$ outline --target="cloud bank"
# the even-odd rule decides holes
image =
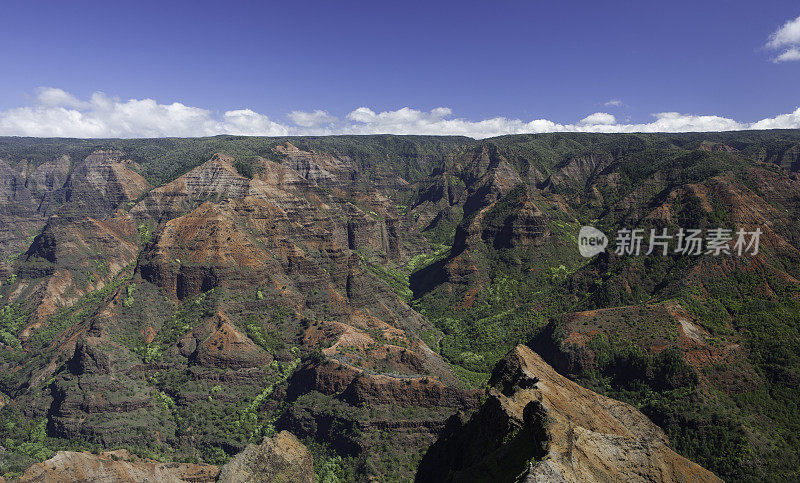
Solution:
[[[796,18],[788,21],[771,35],[765,47],[774,50],[782,50],[782,52],[772,59],[776,63],[800,60],[800,15]]]
[[[249,109],[230,110],[220,114],[209,110],[177,103],[161,104],[152,99],[121,100],[102,93],[94,93],[89,100],[82,100],[63,90],[55,88],[40,88],[34,105],[0,111],[0,135],[13,136],[101,138],[194,137],[224,134],[264,136],[351,134],[406,134],[459,135],[481,138],[512,134],[560,132],[601,132],[608,133],[716,131],[758,129],[800,128],[800,107],[790,113],[749,123],[713,115],[697,115],[667,112],[653,114],[653,121],[646,123],[619,123],[613,114],[596,112],[572,124],[563,124],[544,119],[527,121],[498,117],[477,121],[455,118],[451,109],[443,107],[425,111],[405,107],[399,110],[378,112],[366,107],[359,107],[340,119],[323,110],[290,112],[283,123],[274,121],[267,116]]]
[[[0,112],[0,135],[13,135],[47,137],[120,137],[124,138],[173,136],[180,137],[209,136],[223,133],[246,135],[285,135],[289,133],[285,126],[271,121],[268,117],[248,109],[230,110],[217,117],[208,110],[179,103],[159,104],[152,99],[132,99],[125,101],[110,97],[102,93],[94,93],[88,101],[82,101],[61,89],[53,88],[40,88],[35,106],[22,107]]]

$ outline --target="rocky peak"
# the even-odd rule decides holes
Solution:
[[[465,181],[470,187],[464,208],[465,214],[472,213],[496,201],[521,184],[522,180],[516,170],[499,152],[496,147],[490,150],[484,147],[479,156],[474,159],[471,169],[467,175]]]
[[[295,146],[291,143],[287,141],[283,144],[279,145],[275,147],[275,151],[284,154],[299,152],[300,150]]]
[[[76,375],[91,374],[110,374],[110,357],[105,353],[92,346],[87,344],[85,340],[81,339],[76,344],[73,357],[68,361],[67,366],[72,374]]]
[[[207,200],[212,199],[235,198],[245,196],[249,189],[249,180],[238,173],[233,165],[234,159],[227,155],[218,153],[206,162],[171,182],[150,191],[144,199],[130,211],[137,217],[149,217],[159,220],[168,220],[190,211]]]
[[[219,312],[202,327],[183,336],[179,342],[179,351],[195,362],[202,365],[223,368],[234,368],[257,367],[269,362],[272,358],[262,350],[245,335],[235,328],[228,318],[223,313]]]
[[[69,155],[63,155],[38,166],[29,178],[29,182],[35,182],[35,191],[38,193],[51,192],[62,187],[66,181],[71,163]]]
[[[547,190],[558,191],[568,188],[583,189],[591,179],[613,162],[613,157],[609,155],[595,154],[587,154],[573,157],[564,163],[552,174],[545,180],[543,188]]]
[[[73,214],[99,215],[108,214],[117,208],[123,202],[135,200],[150,188],[149,183],[135,170],[139,167],[132,161],[124,158],[121,152],[110,150],[97,150],[90,155],[74,169],[67,179],[64,185],[54,196],[56,202],[63,202],[67,204],[66,211]]]
[[[495,368],[487,392],[487,399],[479,410],[468,419],[462,414],[453,417],[422,461],[416,478],[417,482],[434,481],[615,481],[722,481],[712,473],[672,451],[662,430],[630,405],[596,394],[561,376],[527,347],[521,345],[514,348]]]

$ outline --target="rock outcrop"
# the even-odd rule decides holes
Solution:
[[[269,482],[302,483],[313,483],[314,479],[313,461],[311,453],[293,434],[286,431],[282,431],[270,438],[266,436],[260,445],[251,444],[222,467],[217,481],[221,483],[265,483]]]
[[[21,483],[54,483],[71,481],[76,482],[140,482],[149,481],[165,483],[191,482],[200,483],[216,481],[220,469],[212,465],[181,463],[165,463],[138,458],[124,450],[118,450],[97,455],[85,452],[60,451],[48,460],[30,466],[20,478],[11,481]]]
[[[557,171],[550,176],[544,183],[543,189],[558,191],[569,189],[580,189],[585,188],[587,181],[610,164],[613,160],[612,156],[593,155],[577,156],[571,159],[559,166]]]
[[[179,342],[179,349],[188,356],[190,360],[200,365],[221,368],[231,368],[235,369],[251,367],[257,367],[270,362],[272,358],[242,333],[236,329],[227,317],[223,313],[218,313],[202,327],[184,335]]]
[[[355,170],[350,159],[346,157],[342,159],[328,154],[302,150],[287,142],[276,147],[275,151],[283,158],[283,164],[299,173],[304,178],[321,185],[342,186],[353,174]]]
[[[313,459],[309,450],[293,435],[285,430],[272,437],[265,437],[260,445],[251,444],[222,467],[206,464],[163,462],[141,458],[125,450],[118,450],[94,454],[87,452],[59,451],[46,461],[30,465],[21,476],[9,481],[16,483],[57,483],[69,481],[78,482],[142,482],[177,483],[181,482],[202,483],[218,482],[223,483],[310,483],[314,481]]]
[[[488,397],[480,409],[469,419],[462,415],[452,417],[439,439],[428,451],[420,466],[416,481],[554,481],[577,482],[602,481],[722,481],[712,473],[671,450],[664,432],[630,405],[596,394],[559,375],[536,354],[528,348],[520,345],[513,349],[496,367],[489,382]]]
[[[77,214],[93,216],[104,215],[116,209],[121,203],[135,200],[150,188],[149,183],[136,171],[138,167],[135,163],[125,158],[121,152],[110,150],[98,150],[93,153],[75,168],[62,187],[54,193],[54,201],[65,203],[60,208],[61,213]]]
[[[26,186],[25,178],[5,162],[0,159],[0,258],[9,254],[17,253],[25,248],[26,238],[36,232],[44,222],[43,218],[37,214],[37,208],[38,202]]]

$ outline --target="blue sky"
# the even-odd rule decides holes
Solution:
[[[800,52],[800,20],[773,38],[787,22],[800,18],[798,1],[618,2],[432,2],[162,2],[4,2],[0,47],[0,134],[115,136],[200,135],[222,131],[260,134],[395,131],[492,135],[505,131],[580,130],[582,126],[634,126],[623,130],[665,130],[728,129],[750,127],[756,121],[788,116],[756,127],[800,127]],[[659,113],[679,113],[678,121],[652,115]],[[599,116],[580,122],[596,112],[614,117]],[[169,110],[176,102],[187,108]],[[151,105],[127,102],[152,100]],[[773,61],[783,53],[786,62]]]

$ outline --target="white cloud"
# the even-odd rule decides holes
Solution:
[[[38,91],[37,99],[40,104],[44,106],[60,106],[78,108],[87,108],[89,103],[81,101],[72,95],[61,89],[48,87],[40,87]]]
[[[579,124],[584,125],[611,125],[616,124],[616,119],[613,115],[606,113],[600,112],[596,112],[579,121]]]
[[[43,88],[39,93],[37,105],[12,109],[0,112],[0,135],[11,135],[53,137],[126,137],[204,136],[222,134],[261,135],[284,135],[288,132],[286,127],[271,121],[268,117],[248,109],[228,111],[216,118],[211,111],[178,103],[160,104],[152,99],[132,99],[124,101],[99,93],[92,94],[90,101],[81,101],[61,89]]]
[[[619,127],[620,131],[614,132],[684,132],[723,131],[747,129],[747,125],[734,120],[718,116],[704,115],[702,116],[683,114],[675,112],[665,112],[652,115],[657,119],[650,123],[640,124],[616,125],[612,127]]]
[[[253,111],[249,109],[228,111],[223,114],[223,123],[215,125],[215,130],[221,133],[256,136],[254,135],[287,135],[289,132],[288,128],[278,123],[273,122],[266,116]]]
[[[293,111],[288,114],[289,119],[298,126],[308,128],[332,124],[336,122],[337,118],[322,110],[314,110],[313,112]]]
[[[602,132],[613,133],[636,132],[676,132],[737,130],[750,128],[749,124],[718,116],[700,116],[670,112],[653,114],[655,120],[649,123],[635,124],[618,124],[614,116],[607,113],[595,113],[574,124],[561,124],[545,119],[539,119],[528,122],[500,117],[478,121],[470,121],[462,119],[447,119],[450,110],[434,110],[429,113],[408,108],[392,111],[377,113],[366,107],[362,107],[348,114],[347,118],[355,123],[344,128],[342,132],[356,134],[381,133],[406,134],[439,134],[462,135],[478,138],[482,138],[510,134],[558,132]],[[791,123],[782,118],[776,122],[784,127]]]
[[[800,60],[800,48],[794,47],[785,51],[773,59],[776,63],[790,61],[795,61]]]
[[[443,107],[425,111],[405,107],[397,110],[377,112],[367,107],[359,107],[340,120],[325,111],[317,110],[311,112],[295,111],[287,114],[293,125],[274,122],[267,116],[249,109],[232,110],[217,114],[209,110],[177,103],[161,104],[152,99],[132,99],[124,101],[99,93],[93,94],[89,100],[82,100],[60,89],[44,88],[39,90],[35,105],[0,111],[0,135],[51,137],[179,137],[207,136],[221,134],[274,136],[289,135],[362,134],[410,134],[459,135],[481,138],[510,134],[560,132],[676,132],[790,128],[800,128],[800,107],[790,113],[749,123],[714,115],[698,115],[669,112],[655,113],[652,121],[645,123],[619,123],[613,114],[596,112],[574,123],[564,124],[545,119],[527,121],[498,117],[474,121],[454,117],[451,109]]]
[[[800,60],[800,15],[796,18],[788,21],[771,35],[765,47],[775,50],[785,50],[773,59],[775,63]]]
[[[793,129],[800,128],[800,108],[797,108],[793,113],[779,115],[773,118],[764,119],[754,123],[749,127],[752,129]]]
[[[367,107],[360,107],[349,113],[346,117],[351,123],[343,127],[344,133],[359,134],[386,133],[401,134],[420,134],[424,133],[437,134],[454,133],[452,134],[471,135],[465,131],[470,130],[469,126],[478,124],[460,120],[450,120],[444,119],[452,114],[451,108],[439,107],[426,112],[405,107],[395,111],[386,111],[378,113]]]
[[[605,108],[606,107],[619,107],[624,106],[624,103],[619,99],[614,98],[604,103]]]
[[[792,45],[800,44],[800,15],[797,18],[787,21],[784,25],[771,35],[767,46],[771,48],[779,48]]]

